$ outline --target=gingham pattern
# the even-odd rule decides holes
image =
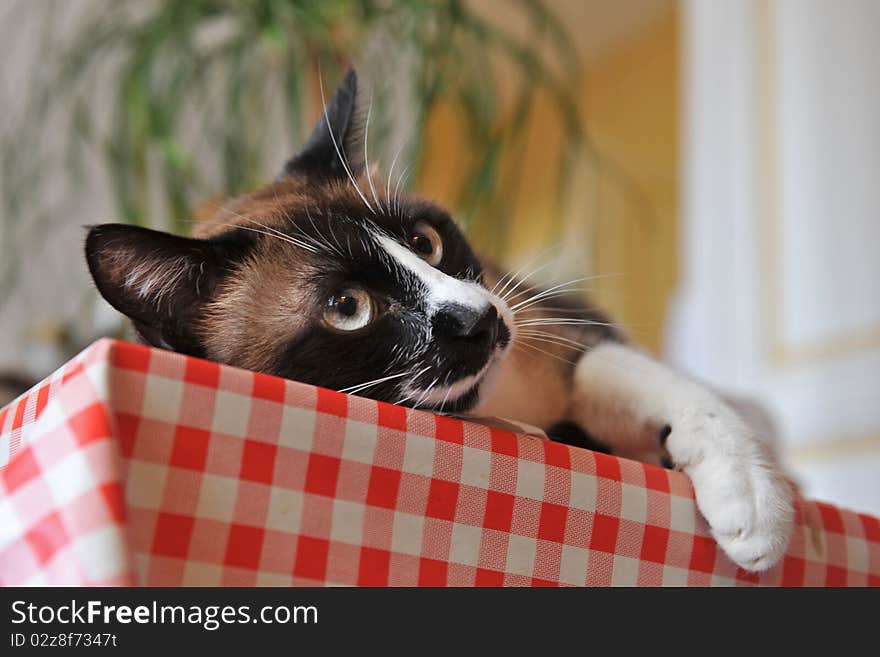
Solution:
[[[689,480],[681,474],[490,427],[385,404],[130,344],[103,339],[0,414],[0,451],[10,463],[0,473],[0,580],[3,584],[298,585],[880,585],[880,520],[827,505],[799,499],[796,532],[782,564],[759,576],[739,570],[719,551],[695,507]]]

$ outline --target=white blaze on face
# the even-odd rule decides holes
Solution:
[[[454,278],[427,263],[410,250],[390,237],[379,235],[376,239],[380,246],[396,261],[404,268],[416,275],[424,284],[428,292],[427,304],[432,315],[442,306],[453,304],[470,308],[482,315],[493,303],[501,316],[502,308],[495,302],[491,293],[479,284]]]
[[[446,386],[434,387],[420,399],[420,404],[441,404],[447,401],[452,401],[467,392],[479,382],[481,386],[481,395],[485,393],[486,379],[492,379],[492,373],[497,371],[497,365],[512,343],[515,330],[512,312],[504,301],[478,283],[457,279],[428,264],[407,248],[388,236],[376,235],[377,242],[394,260],[421,280],[428,291],[427,305],[429,313],[433,315],[442,306],[452,304],[468,307],[481,314],[487,311],[490,305],[494,305],[499,315],[505,322],[511,335],[510,340],[504,348],[498,349],[478,373],[465,377]],[[414,394],[421,391],[411,390]]]

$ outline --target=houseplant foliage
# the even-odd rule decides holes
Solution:
[[[503,216],[517,172],[502,173],[498,163],[521,142],[529,113],[538,93],[550,99],[566,137],[556,173],[561,187],[566,183],[566,160],[586,145],[572,90],[579,74],[572,42],[546,0],[507,0],[489,4],[493,11],[521,11],[529,26],[528,34],[516,37],[500,28],[489,14],[459,0],[155,0],[98,1],[62,33],[46,39],[44,55],[30,78],[25,111],[4,137],[0,197],[4,202],[2,231],[15,236],[16,222],[63,220],[63,215],[45,206],[42,191],[50,180],[76,181],[98,174],[108,179],[117,211],[114,220],[185,232],[199,202],[242,193],[273,177],[280,164],[277,146],[288,153],[298,146],[320,105],[317,79],[329,92],[352,61],[370,78],[387,82],[373,91],[370,130],[373,143],[405,144],[401,159],[412,167],[408,181],[416,178],[429,115],[441,102],[456,106],[464,120],[457,123],[472,151],[455,209],[467,228],[493,229]],[[514,72],[515,95],[501,112],[495,69],[499,66]],[[40,146],[47,124],[63,135],[60,154]],[[15,239],[5,239],[4,288],[15,269]],[[386,150],[377,157],[387,166],[392,155]]]

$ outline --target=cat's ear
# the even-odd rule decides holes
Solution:
[[[230,261],[238,256],[244,247],[236,243],[188,238],[130,225],[106,224],[91,228],[86,239],[85,252],[89,270],[100,293],[108,303],[133,321],[138,332],[150,344],[195,356],[204,356],[196,325],[202,305],[211,298],[218,282],[228,270]]]
[[[301,151],[289,160],[286,164],[280,178],[299,175],[320,180],[347,179],[346,167],[356,179],[363,169],[362,147],[358,148],[362,131],[362,127],[358,109],[358,78],[354,70],[350,69],[332,98],[318,119],[307,141]]]

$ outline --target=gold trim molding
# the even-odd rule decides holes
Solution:
[[[862,456],[868,453],[880,453],[880,433],[864,436],[858,436],[803,445],[792,445],[785,447],[784,458],[795,465],[805,465],[828,462]]]

